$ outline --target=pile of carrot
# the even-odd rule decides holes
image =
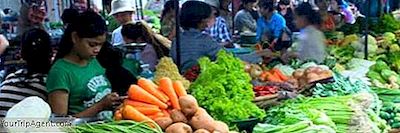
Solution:
[[[219,121],[215,121],[203,108],[199,107],[196,99],[192,95],[188,95],[181,81],[173,81],[169,78],[165,77],[158,81],[159,85],[157,85],[152,81],[142,78],[139,79],[137,85],[131,85],[128,91],[128,99],[126,99],[121,107],[115,112],[114,117],[115,120],[132,120],[138,122],[146,122],[150,121],[149,126],[152,127],[161,127],[166,133],[189,132],[196,131],[198,130],[206,133],[210,132],[211,133],[215,131],[222,133],[228,133],[229,129],[225,123]],[[158,125],[151,125],[155,123]]]
[[[159,81],[159,85],[157,85],[152,81],[141,77],[138,81],[137,85],[131,85],[127,93],[128,94],[128,98],[124,100],[123,105],[115,112],[114,117],[115,120],[122,120],[122,119],[138,121],[138,122],[145,121],[152,121],[156,119],[156,118],[169,116],[172,109],[180,109],[180,106],[178,100],[179,97],[187,95],[186,90],[183,86],[182,81],[173,81],[169,78],[161,78]]]
[[[279,83],[288,81],[289,77],[285,76],[279,69],[275,68],[271,69],[272,70],[262,72],[262,74],[261,74],[259,79],[262,81],[281,82]]]

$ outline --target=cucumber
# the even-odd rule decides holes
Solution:
[[[384,120],[390,119],[390,114],[386,112],[382,112],[384,111],[380,112],[380,115],[379,116],[384,119],[386,119]]]
[[[391,124],[391,127],[394,128],[400,128],[400,122],[395,123]]]

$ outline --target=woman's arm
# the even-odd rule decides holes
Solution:
[[[7,39],[1,34],[0,35],[0,55],[4,52],[9,45],[9,43]]]
[[[100,101],[92,106],[81,112],[73,115],[76,117],[92,117],[99,113],[100,112],[120,103],[120,100],[117,93],[112,93],[110,94],[109,94]],[[52,109],[52,112],[58,115],[68,115],[68,100],[69,96],[68,92],[67,92],[63,90],[56,90],[58,91],[51,92],[48,97],[49,103]]]

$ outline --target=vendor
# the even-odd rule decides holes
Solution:
[[[322,63],[324,60],[326,56],[325,47],[325,42],[324,44],[325,39],[324,35],[318,28],[322,21],[322,19],[317,11],[313,10],[311,5],[307,3],[301,3],[295,10],[296,18],[296,22],[297,28],[301,29],[300,32],[297,57],[303,61],[311,61],[309,60],[315,61],[318,63]]]
[[[203,2],[197,1],[186,1],[182,6],[180,17],[180,23],[184,31],[180,35],[180,63],[177,63],[177,59],[176,42],[174,41],[172,45],[170,53],[174,61],[180,69],[180,72],[183,73],[190,68],[197,65],[198,63],[197,61],[202,57],[209,57],[215,61],[217,52],[225,48],[217,43],[212,37],[205,33],[202,33],[203,30],[212,25],[213,24],[208,23],[215,18],[214,14],[212,11],[211,6]],[[249,54],[247,55],[243,55],[239,57],[245,61],[252,62],[252,63],[261,62],[262,60],[259,56],[270,54],[267,50],[256,53]]]
[[[111,4],[112,12],[108,15],[112,15],[117,21],[120,25],[119,27],[112,32],[112,37],[111,42],[114,46],[117,45],[124,44],[123,38],[121,32],[122,27],[123,25],[128,23],[133,22],[132,14],[133,15],[135,11],[135,10],[131,4],[132,3],[128,0],[113,0]]]
[[[46,31],[39,29],[32,29],[22,34],[21,45],[21,52],[23,60],[26,61],[26,67],[8,75],[2,85],[0,89],[0,118],[5,117],[9,109],[16,104],[21,101],[30,96],[37,96],[43,99],[43,100],[47,100],[47,92],[45,84],[47,75],[51,65],[51,56],[50,37]]]
[[[95,57],[99,53],[102,46],[106,40],[107,27],[104,19],[95,12],[87,11],[79,15],[74,22],[68,26],[61,40],[60,45],[55,62],[50,70],[47,82],[48,97],[48,101],[52,109],[52,112],[58,115],[72,115],[76,117],[95,117],[96,115],[101,119],[108,119],[112,117],[112,112],[108,111],[121,104],[121,100],[117,93],[111,93],[111,86],[109,82],[105,77],[105,70],[99,63]]]
[[[158,63],[159,59],[160,59],[165,56],[168,56],[169,52],[169,49],[165,46],[155,37],[155,33],[149,28],[146,25],[146,23],[140,21],[133,24],[132,23],[124,25],[121,31],[121,32],[123,36],[124,40],[127,44],[132,43],[146,43],[146,45],[144,49],[141,53],[141,59],[145,64],[149,64],[150,68],[150,70],[155,71],[155,68]]]
[[[286,22],[284,18],[276,11],[274,7],[274,3],[270,1],[260,1],[259,4],[261,17],[257,20],[256,40],[262,43],[267,42],[269,43],[269,48],[279,51],[283,49],[286,49],[291,46],[288,44],[278,44],[279,39],[282,37],[283,30],[284,32],[286,28]]]
[[[334,31],[335,29],[335,19],[333,14],[329,13],[328,12],[328,0],[319,0],[321,1],[316,1],[316,4],[319,10],[319,14],[320,14],[322,18],[322,22],[323,21],[320,29],[324,31]]]
[[[245,31],[249,31],[255,33],[256,31],[256,20],[252,17],[251,12],[252,11],[257,7],[257,0],[242,0],[242,9],[236,14],[234,19],[235,25],[235,30],[238,30],[240,33]]]

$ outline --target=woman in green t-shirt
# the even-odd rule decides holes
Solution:
[[[112,113],[110,110],[121,103],[121,98],[115,93],[111,93],[111,85],[104,75],[105,71],[98,62],[95,57],[99,52],[106,39],[107,28],[104,19],[96,13],[89,11],[81,13],[76,17],[77,22],[72,22],[66,29],[63,37],[60,43],[60,48],[57,54],[55,63],[53,65],[49,73],[47,82],[48,96],[49,103],[54,113],[58,115],[72,115],[76,117],[99,117],[103,119],[112,117]]]

